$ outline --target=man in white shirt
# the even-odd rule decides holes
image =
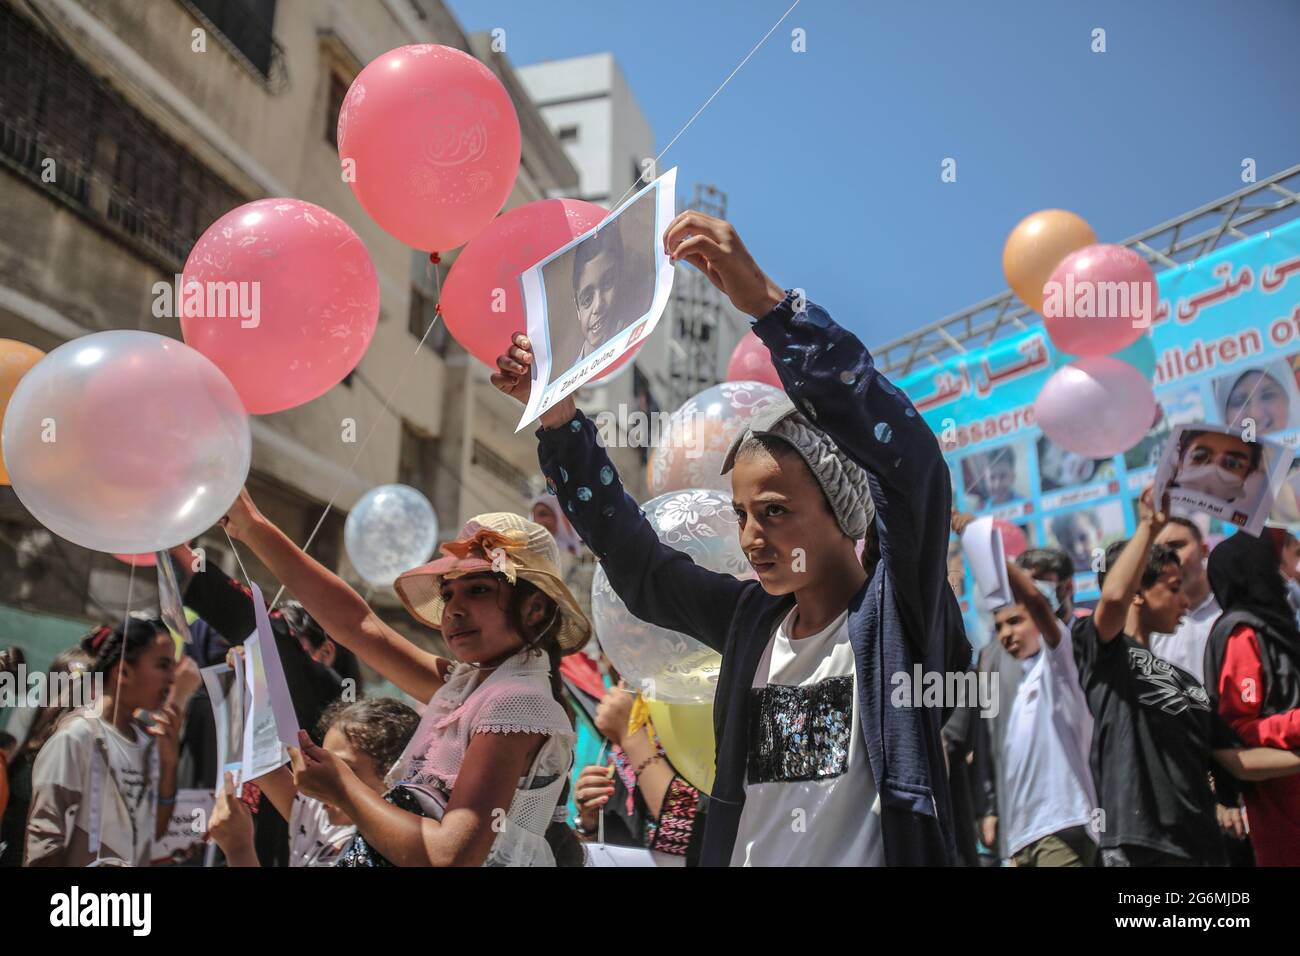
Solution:
[[[1209,584],[1205,563],[1209,550],[1197,525],[1187,518],[1171,516],[1163,529],[1155,539],[1155,543],[1169,547],[1177,553],[1182,571],[1182,592],[1186,595],[1190,610],[1174,634],[1151,634],[1150,649],[1153,654],[1170,662],[1193,674],[1199,682],[1204,683],[1203,671],[1204,653],[1211,630],[1221,611]]]
[[[1018,866],[1092,866],[1096,853],[1096,839],[1090,827],[1096,805],[1095,791],[1088,760],[1093,724],[1079,680],[1069,630],[1054,614],[1051,604],[1024,570],[1008,561],[1008,577],[1018,603],[995,610],[998,643],[1022,666],[1024,673],[1011,706],[1002,751],[999,805],[1003,816],[1000,820],[1008,852]]]

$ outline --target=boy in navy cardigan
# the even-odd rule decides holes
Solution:
[[[930,674],[967,670],[970,651],[946,574],[951,497],[949,474],[934,436],[902,393],[877,372],[866,348],[819,307],[783,291],[759,269],[730,224],[691,210],[678,216],[663,235],[667,254],[696,266],[754,322],[753,330],[769,348],[791,404],[752,422],[727,454],[742,545],[760,580],[742,581],[698,567],[687,555],[662,544],[637,503],[625,493],[592,423],[569,398],[544,413],[538,433],[540,465],[575,529],[600,560],[614,589],[637,618],[696,638],[722,654],[714,714],[718,761],[700,861],[706,865],[952,865],[956,860],[940,728],[955,702],[928,706],[897,689],[913,685],[915,666]],[[518,332],[492,379],[498,389],[526,403],[530,388],[531,344]],[[878,539],[880,558],[869,577],[855,556],[854,541],[871,527]]]

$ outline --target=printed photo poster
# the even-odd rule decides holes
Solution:
[[[675,167],[647,185],[595,227],[519,275],[534,357],[530,398],[516,431],[522,430],[556,403],[595,377],[650,336],[669,301],[675,269],[663,250],[662,235],[675,216]]]
[[[176,791],[175,800],[165,834],[154,841],[151,860],[154,865],[182,864],[195,859],[202,854],[205,843],[207,823],[215,803],[215,794],[204,788],[181,788]]]
[[[1110,459],[1087,459],[1056,447],[1035,423],[1034,401],[1050,377],[1069,357],[1057,350],[1039,325],[946,358],[890,374],[937,437],[953,475],[955,508],[1024,528],[1031,547],[1063,546],[1075,564],[1075,601],[1079,607],[1090,607],[1099,595],[1091,557],[1113,541],[1130,536],[1138,526],[1134,500],[1151,483],[1177,428],[1204,423],[1253,429],[1254,438],[1290,449],[1300,448],[1300,220],[1294,220],[1221,247],[1195,261],[1156,270],[1160,298],[1146,339],[1118,354],[1151,380],[1158,408],[1148,432],[1137,444]],[[967,560],[960,575],[950,549],[949,578],[958,594],[972,644],[978,647],[989,639],[990,622],[982,621]],[[1270,513],[1273,522],[1300,532],[1300,463],[1286,463]],[[1229,520],[1238,507],[1218,517],[1200,511],[1187,515],[1206,529],[1209,543],[1244,527]],[[1004,526],[1004,544],[1011,555],[1011,540]]]
[[[1044,435],[1039,437],[1037,445],[1038,468],[1040,489],[1044,493],[1085,485],[1098,480],[1112,481],[1117,475],[1113,458],[1094,459],[1086,457],[1060,447]]]
[[[160,615],[177,645],[177,655],[178,661],[184,652],[184,645],[190,643],[192,639],[180,589],[170,554],[161,551],[156,553]]]
[[[1276,497],[1270,515],[1271,520],[1279,524],[1291,526],[1300,525],[1300,457],[1296,457],[1291,463]]]
[[[1030,499],[1032,495],[1028,455],[1029,444],[1023,441],[1008,443],[969,455],[961,460],[963,487],[965,491],[965,509],[974,513],[989,511]]]
[[[1095,589],[1095,577],[1094,566],[1099,566],[1098,559],[1109,545],[1128,536],[1128,529],[1124,506],[1120,500],[1108,500],[1099,503],[1053,514],[1045,519],[1047,546],[1065,551],[1074,565],[1077,587],[1081,575],[1083,584]]]
[[[1158,504],[1168,492],[1171,513],[1181,515],[1200,512],[1233,525],[1253,535],[1260,535],[1294,457],[1294,451],[1275,442],[1257,438],[1253,439],[1239,427],[1201,422],[1177,426],[1171,434],[1157,471],[1154,483],[1154,499]]]
[[[230,655],[235,665],[217,664],[200,669],[200,673],[209,698],[216,730],[218,779],[222,780],[226,772],[233,773],[237,788],[242,785],[245,706],[243,663],[241,655]]]
[[[239,779],[243,781],[253,780],[283,765],[288,759],[277,733],[275,716],[270,704],[270,694],[267,682],[260,635],[255,633],[244,641],[244,669],[247,704],[243,744],[243,762]]]

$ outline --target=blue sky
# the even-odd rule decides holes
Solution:
[[[1241,188],[1241,161],[1254,157],[1260,179],[1300,161],[1300,59],[1293,50],[1300,23],[1298,0],[906,0],[805,0],[666,155],[661,166],[679,165],[679,206],[694,181],[714,183],[729,194],[729,217],[764,269],[784,286],[800,286],[870,346],[884,343],[1004,289],[1000,254],[1006,235],[1021,217],[1041,207],[1060,206],[1084,215],[1103,241],[1116,241]],[[546,0],[448,0],[466,31],[506,28],[509,57],[517,65],[608,50],[616,56],[662,148],[794,0]],[[957,160],[957,182],[939,181],[945,157]],[[807,53],[791,52],[793,27],[806,30]],[[1091,52],[1091,31],[1105,29],[1107,52]]]

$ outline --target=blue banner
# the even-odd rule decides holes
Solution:
[[[1086,459],[1053,445],[1034,424],[1033,402],[1053,372],[1072,359],[1054,347],[1041,325],[898,380],[941,442],[952,473],[955,507],[979,515],[991,515],[1019,528],[1029,547],[1061,547],[1075,559],[1077,600],[1088,601],[1099,596],[1091,561],[1095,549],[1134,533],[1137,495],[1152,479],[1165,439],[1174,425],[1199,420],[1214,422],[1255,420],[1258,433],[1295,447],[1300,437],[1300,221],[1295,221],[1157,275],[1161,297],[1148,335],[1119,354],[1151,377],[1159,408],[1154,426],[1133,449],[1109,459]],[[1272,515],[1279,521],[1300,525],[1296,494],[1300,479],[1294,467]],[[973,617],[972,582],[967,572],[962,587],[962,609]],[[1212,537],[1231,532],[1216,522],[1206,529]],[[972,641],[978,645],[988,638],[971,630]],[[956,575],[955,538],[951,566]]]

